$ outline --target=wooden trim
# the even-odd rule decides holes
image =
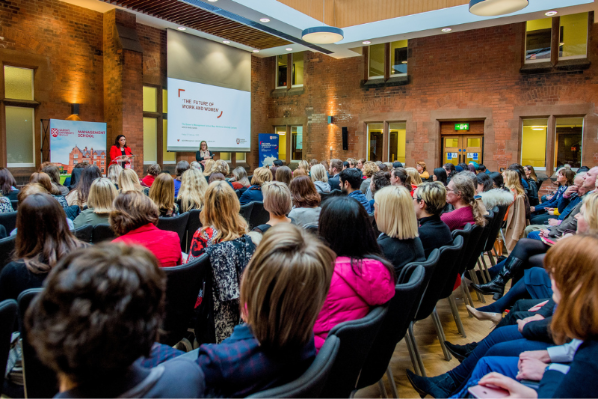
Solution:
[[[546,142],[546,173],[548,176],[552,176],[554,168],[555,148],[556,126],[556,117],[552,114],[548,119],[547,133]]]
[[[386,121],[383,124],[383,141],[382,158],[382,162],[388,162],[389,160],[389,148],[390,144],[389,142],[390,136],[389,131],[390,131],[389,127],[389,123],[390,122]]]
[[[553,17],[552,21],[551,54],[551,63],[553,67],[558,63],[559,57],[560,33],[560,17],[556,16],[558,17]]]
[[[292,53],[288,54],[287,55],[287,90],[289,90],[292,88],[292,84],[291,80],[292,76],[292,70],[291,72],[292,66]]]
[[[390,41],[389,43],[385,43],[384,65],[384,81],[387,81],[390,77],[390,61],[391,63],[390,54]]]
[[[164,122],[163,113],[164,110],[163,105],[164,100],[163,95],[164,92],[162,87],[159,87],[158,90],[159,93],[157,97],[157,108],[160,114],[158,118],[157,141],[157,163],[162,169],[163,165],[163,153],[164,147],[163,143],[164,135],[164,127],[163,120]]]
[[[369,77],[369,46],[366,46],[362,47],[362,54],[364,62],[364,81],[368,81]]]
[[[291,145],[292,147],[291,130],[291,125],[286,125],[286,158],[285,163],[287,166],[291,164],[292,156],[292,150]]]
[[[40,105],[40,103],[36,101],[27,100],[9,99],[2,99],[4,100],[0,100],[6,105],[11,106],[15,106],[29,108],[35,108]]]

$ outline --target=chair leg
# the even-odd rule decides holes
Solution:
[[[458,329],[461,335],[465,338],[466,338],[466,334],[463,326],[460,317],[455,299],[452,293],[448,298],[449,303]]]
[[[412,344],[412,342],[409,331],[406,332],[405,341],[407,346],[408,352],[410,356],[414,371],[417,375],[422,376],[421,370],[419,369],[419,365],[416,359]]]
[[[501,227],[500,232],[504,245],[503,246],[503,255],[508,255],[509,253],[508,249],[506,247],[506,240],[502,229]]]
[[[474,282],[474,283],[479,285],[479,281],[476,274],[474,270],[469,270],[470,279]],[[479,302],[480,301],[482,303],[486,303],[485,299],[483,295],[476,291],[476,294]]]
[[[473,298],[472,300],[469,290],[469,286],[462,280],[462,283],[460,287],[463,293],[464,301],[468,304],[473,307],[474,306],[473,302]],[[469,317],[473,317],[472,315],[468,313]]]
[[[495,262],[494,255],[493,256],[492,251],[487,251],[487,254],[490,260],[491,265],[494,266],[496,265],[496,260]]]
[[[382,380],[379,380],[378,383],[378,385],[382,398],[388,398],[384,384]]]
[[[480,273],[482,280],[483,284],[485,284],[489,282],[489,281],[486,280],[486,276],[484,273],[483,268],[480,261],[479,257],[478,256],[477,263],[477,268],[480,272]]]
[[[484,258],[484,254],[482,251],[481,258],[484,269],[483,271],[483,275],[485,273],[486,280],[489,282],[492,281],[492,280],[489,273],[487,265]]]
[[[390,384],[391,384],[392,394],[393,392],[393,397],[398,399],[399,397],[398,393],[392,372],[390,368],[390,363],[389,366],[388,365],[386,373]]]
[[[419,366],[421,374],[421,376],[426,377],[428,377],[427,376],[423,362],[423,361],[419,352],[419,351],[413,330],[414,322],[411,322],[409,326],[409,335],[411,339],[415,357]]]
[[[442,325],[437,312],[435,308],[432,313],[432,317],[435,323],[438,337],[440,342],[440,345],[444,353],[445,359],[445,360],[450,361],[452,358],[451,354],[448,351],[444,343],[446,340],[442,326]]]

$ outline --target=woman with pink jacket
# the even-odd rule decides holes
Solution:
[[[393,266],[382,258],[382,252],[377,243],[374,231],[364,207],[357,201],[349,197],[336,197],[327,201],[321,211],[319,222],[319,235],[326,240],[329,246],[337,255],[329,292],[314,326],[315,344],[317,352],[321,348],[330,330],[339,323],[364,318],[372,307],[386,303],[395,295],[395,282]]]

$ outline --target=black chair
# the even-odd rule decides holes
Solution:
[[[252,202],[249,203],[241,206],[240,209],[240,214],[247,222],[249,225],[254,203]]]
[[[328,337],[337,336],[340,340],[340,348],[329,377],[321,394],[322,398],[348,398],[352,391],[356,389],[357,382],[359,375],[373,343],[383,323],[387,313],[388,305],[374,307],[364,318],[356,320],[344,322],[337,325],[329,332]]]
[[[186,212],[178,216],[172,217],[160,217],[157,224],[157,228],[168,231],[176,232],[179,237],[181,248],[184,248],[186,241],[186,234],[187,224],[189,217],[189,212]]]
[[[15,211],[16,212],[0,213],[0,225],[2,225],[5,227],[7,234],[9,234],[16,228],[17,212]]]
[[[473,225],[467,224],[463,230],[456,230],[452,231],[452,235],[453,239],[460,235],[464,237],[464,247],[460,261],[459,274],[463,276],[466,271],[470,271],[468,273],[471,280],[478,284],[477,275],[471,270],[475,267],[477,256],[475,249],[481,237],[483,228],[477,225]],[[469,301],[471,298],[468,289],[464,287],[465,294]],[[477,297],[482,303],[486,302],[481,294]],[[469,304],[473,306],[473,301],[471,300]]]
[[[92,243],[95,244],[105,241],[112,240],[117,237],[109,224],[99,224],[94,227],[92,235]]]
[[[235,190],[235,192],[237,196],[238,199],[240,199],[240,198],[244,192],[249,188],[247,187],[246,187],[239,189]]]
[[[481,273],[484,282],[489,282],[489,274],[487,266],[485,261],[483,257],[483,252],[492,231],[493,226],[495,222],[495,218],[496,214],[492,210],[488,210],[488,214],[485,216],[486,222],[479,240],[475,249],[478,255],[477,260],[477,265]],[[479,263],[481,259],[482,263]]]
[[[16,240],[16,236],[11,236],[13,237],[8,237],[0,240],[0,272],[3,267],[7,264],[11,262],[13,254],[15,247]]]
[[[2,370],[5,370],[9,354],[11,342],[11,337],[15,323],[17,312],[17,301],[10,299],[0,302],[0,365],[2,365]],[[3,384],[0,384],[0,394],[2,396]]]
[[[383,397],[387,397],[381,378],[386,374],[393,391],[394,397],[398,398],[398,394],[392,373],[390,369],[390,362],[396,346],[405,336],[410,322],[409,316],[412,308],[416,305],[419,298],[417,294],[421,291],[424,280],[425,271],[423,266],[419,265],[414,268],[407,283],[396,285],[395,290],[395,296],[390,300],[388,311],[378,335],[375,340],[362,368],[356,389],[360,389],[378,382]]]
[[[185,337],[198,295],[201,288],[201,282],[206,274],[210,271],[209,255],[205,254],[200,257],[180,266],[164,268],[164,271],[167,277],[166,300],[166,312],[162,328],[165,333],[161,335],[160,340],[161,343],[171,346],[175,345]]]
[[[454,295],[454,286],[459,274],[460,264],[457,260],[463,255],[464,241],[462,236],[457,236],[453,241],[453,245],[450,247],[442,247],[440,252],[448,250],[444,248],[450,248],[450,253],[445,256],[445,260],[441,267],[446,268],[450,267],[451,269],[450,273],[449,273],[444,285],[441,289],[439,297],[439,300],[447,298],[457,327],[461,335],[466,339],[466,334],[459,314],[458,309]]]
[[[58,391],[58,383],[54,372],[50,369],[41,363],[34,349],[29,343],[27,331],[24,321],[24,317],[27,310],[34,297],[43,290],[42,289],[29,289],[23,292],[19,295],[18,300],[20,335],[22,340],[23,362],[23,367],[25,394],[25,398],[52,398]]]
[[[281,386],[256,393],[247,397],[251,398],[319,398],[326,383],[334,365],[341,344],[338,336],[329,336],[321,348],[314,361],[301,377],[291,382]]]
[[[490,260],[491,265],[495,266],[496,263],[492,252],[495,242],[497,238],[504,218],[508,208],[508,206],[497,206],[492,209],[495,216],[492,224],[488,238],[484,247],[483,252],[487,254]]]
[[[182,247],[183,252],[188,253],[192,242],[193,236],[198,229],[202,226],[200,219],[201,210],[194,209],[189,211],[189,217],[187,222],[186,231],[186,241],[183,249]]]
[[[94,227],[91,225],[85,225],[81,227],[74,230],[73,233],[80,241],[87,243],[91,243]]]
[[[12,200],[10,201],[12,206],[12,207],[14,211],[17,211],[18,209],[18,200]]]
[[[249,222],[250,226],[250,230],[260,225],[265,224],[269,221],[269,213],[265,210],[263,206],[263,202],[253,202],[253,206]]]

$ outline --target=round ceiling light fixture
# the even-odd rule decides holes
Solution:
[[[328,26],[322,26],[320,27],[316,27],[310,28],[303,30],[302,35],[302,39],[310,43],[319,44],[332,44],[338,42],[344,38],[344,33],[342,29],[334,27]]]
[[[497,16],[513,13],[523,9],[529,5],[529,0],[469,0],[469,11],[473,14],[484,17]]]
[[[266,23],[270,22],[270,19],[266,18],[261,18],[260,20],[261,22]]]
[[[447,33],[452,31],[452,28],[444,28],[443,27],[442,32]]]
[[[555,11],[549,11],[545,13],[546,16],[551,17],[557,14],[559,12]]]
[[[219,0],[208,0],[208,2],[216,2]]]
[[[362,44],[367,45],[371,44],[371,41],[367,40],[368,41],[363,41]]]

